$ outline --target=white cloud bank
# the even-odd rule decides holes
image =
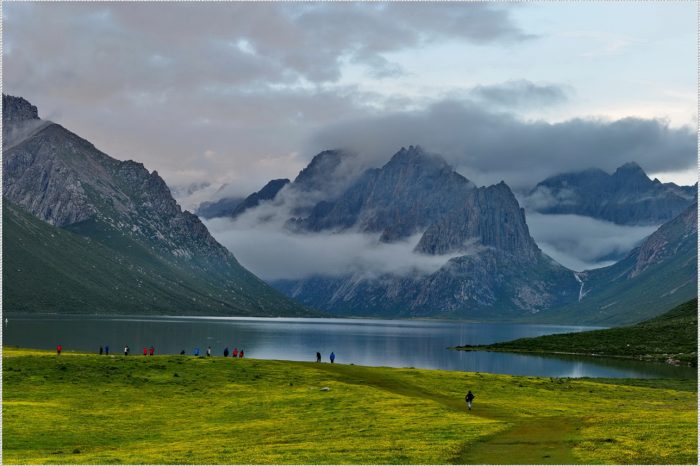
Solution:
[[[607,266],[622,258],[645,238],[656,230],[659,226],[623,226],[608,222],[583,216],[567,214],[563,215],[550,215],[528,212],[526,215],[530,233],[542,250],[551,257],[563,265],[574,270],[579,271]]]

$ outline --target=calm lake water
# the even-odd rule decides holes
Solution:
[[[336,363],[375,366],[408,367],[536,376],[565,377],[618,377],[641,378],[673,377],[692,378],[698,376],[695,369],[634,361],[568,357],[531,356],[502,353],[453,351],[446,348],[463,344],[483,344],[541,335],[589,330],[593,327],[422,321],[358,319],[148,317],[42,316],[9,316],[9,323],[3,326],[3,345],[51,349],[60,343],[65,350],[98,351],[100,346],[109,345],[111,354],[121,354],[125,345],[129,346],[134,357],[139,357],[144,346],[155,346],[157,354],[177,354],[183,349],[190,355],[196,346],[204,353],[209,345],[214,356],[221,356],[225,347],[244,349],[248,358],[314,361],[316,352],[320,351],[326,363],[332,350],[336,355]]]

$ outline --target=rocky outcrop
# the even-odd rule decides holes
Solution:
[[[26,100],[23,98],[2,94],[3,102],[3,124],[31,120],[37,120],[39,119],[37,107],[32,105]]]
[[[530,235],[525,219],[525,214],[509,187],[502,182],[496,185],[476,189],[470,192],[465,201],[460,207],[451,211],[443,218],[430,226],[422,236],[415,250],[427,254],[440,255],[467,250],[475,244],[495,248],[528,260],[534,260],[540,251]]]
[[[697,197],[697,186],[679,186],[672,183],[662,183],[656,179],[652,181],[638,164],[631,162],[620,167],[611,175],[599,169],[591,169],[580,172],[563,174],[551,177],[541,182],[529,193],[526,202],[530,209],[541,213],[552,214],[574,214],[592,217],[624,225],[659,225],[672,219],[685,209]]]

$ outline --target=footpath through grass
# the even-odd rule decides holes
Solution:
[[[695,380],[633,381],[557,379],[409,369],[375,368],[348,365],[181,356],[106,356],[11,349],[3,349],[3,461],[8,464],[27,463],[176,463],[180,464],[255,463],[381,463],[385,464],[502,463],[624,463],[697,464],[697,386]],[[467,413],[463,397],[468,388],[476,394],[473,412]]]

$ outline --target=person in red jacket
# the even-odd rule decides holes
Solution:
[[[237,358],[238,356],[238,351],[237,347],[233,349],[232,356],[233,358]]]
[[[148,349],[149,348],[145,347],[143,349],[143,355],[146,356],[148,355]]]
[[[239,355],[239,358],[243,358],[244,356],[244,352],[241,348]]]
[[[149,355],[152,356],[154,355],[155,350],[154,346],[151,346],[149,350]]]
[[[58,344],[60,345],[57,345],[56,350],[57,350],[57,354],[60,355],[62,350],[62,345]]]

